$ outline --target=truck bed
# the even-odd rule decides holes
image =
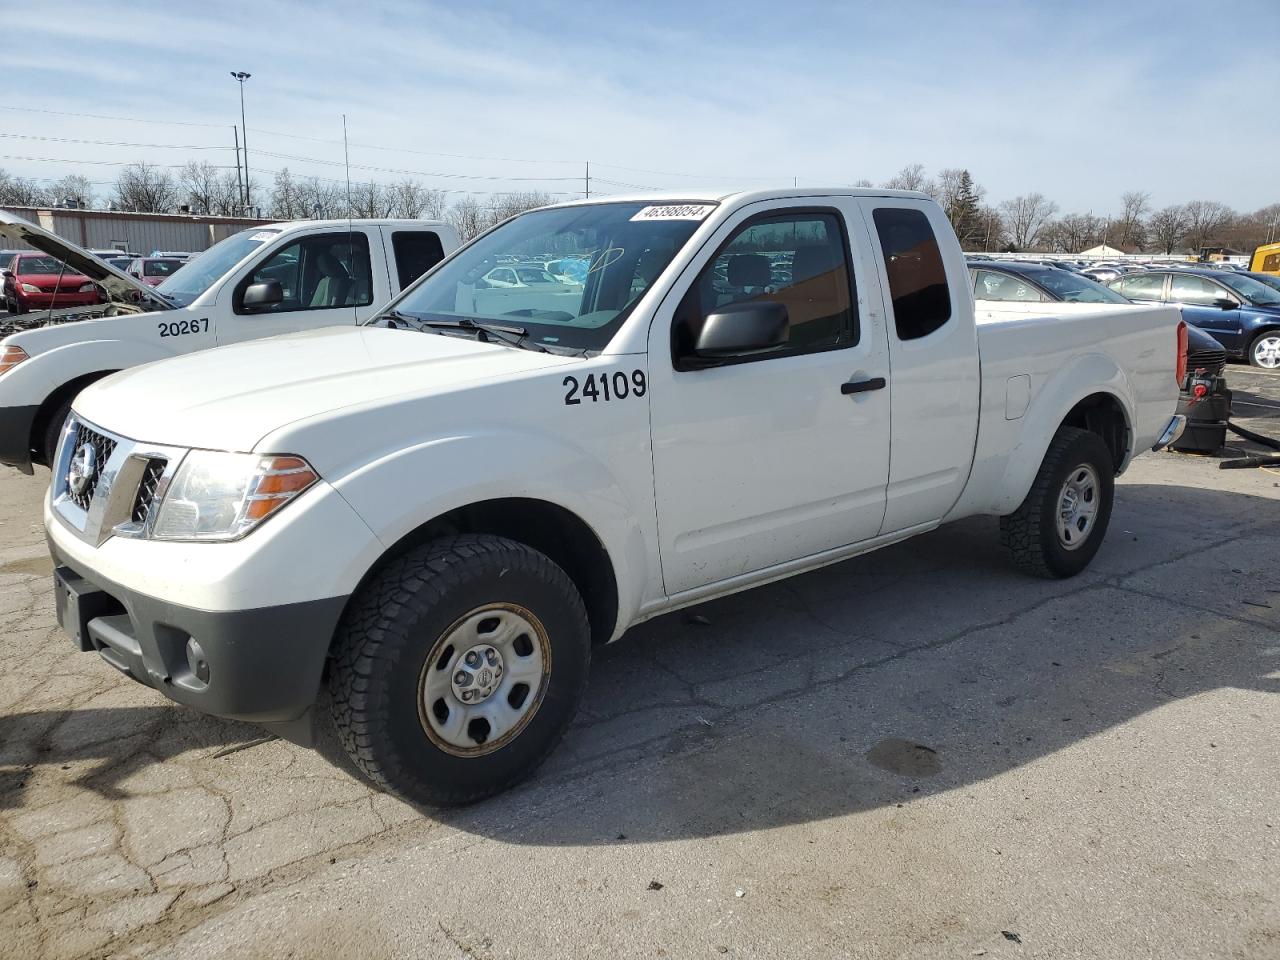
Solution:
[[[1063,414],[1087,397],[1074,395],[1085,383],[1113,394],[1123,407],[1130,429],[1128,450],[1120,469],[1135,455],[1151,447],[1165,427],[1179,390],[1170,372],[1177,348],[1176,327],[1181,318],[1178,308],[1057,303],[1011,303],[978,301],[975,306],[982,376],[979,427],[973,469],[964,494],[951,512],[954,517],[974,513],[1007,514],[1018,506]]]

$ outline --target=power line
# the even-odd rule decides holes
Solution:
[[[136,118],[61,111],[37,108],[0,105],[0,110],[12,111],[71,117],[106,120],[118,122],[125,122],[148,123],[166,125],[201,127],[220,129],[226,128],[226,124],[218,124],[203,122],[166,120],[151,118]]]
[[[224,146],[213,145],[136,143],[130,142],[54,137],[0,132],[0,137],[11,139],[63,143],[121,147],[148,149],[220,150],[231,149]]]

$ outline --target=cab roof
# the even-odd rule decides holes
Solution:
[[[607,203],[644,203],[648,204],[683,203],[751,203],[761,201],[812,197],[847,196],[928,200],[933,199],[923,192],[872,188],[834,186],[823,188],[790,188],[743,190],[690,189],[613,195],[579,199],[553,204],[549,206],[571,206]]]

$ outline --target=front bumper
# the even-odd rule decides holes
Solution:
[[[101,296],[97,291],[84,293],[75,292],[45,293],[17,293],[17,302],[22,309],[32,311],[94,305],[101,302]]]
[[[59,623],[83,651],[96,651],[109,665],[177,702],[209,714],[262,724],[286,737],[304,743],[310,743],[309,712],[318,695],[329,644],[348,598],[338,597],[235,611],[207,611],[155,598],[106,579],[66,556],[51,539],[49,544],[54,563],[55,595]]]
[[[32,432],[39,406],[0,407],[0,464],[15,467],[27,474],[33,473],[31,444]]]

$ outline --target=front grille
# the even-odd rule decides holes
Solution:
[[[152,509],[155,504],[159,484],[167,466],[168,461],[160,458],[153,458],[148,461],[138,488],[133,507],[131,519],[134,523],[145,524],[148,520]]]
[[[72,461],[74,463],[81,450],[87,445],[93,447],[95,468],[87,484],[78,495],[67,482],[68,478],[64,478],[68,498],[83,510],[87,511],[92,501],[104,468],[116,448],[117,442],[113,439],[103,435],[79,422],[71,445]]]

